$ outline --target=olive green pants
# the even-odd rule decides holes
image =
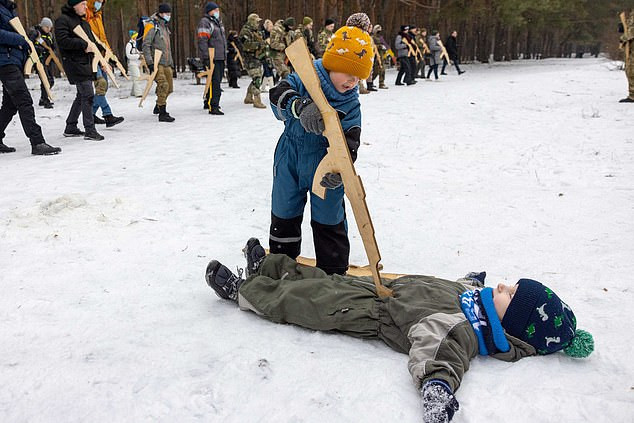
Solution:
[[[629,88],[629,98],[634,100],[634,48],[630,47],[630,51],[629,64],[626,64],[626,75],[628,80]]]
[[[277,74],[280,78],[284,79],[290,74],[290,70],[288,66],[285,62],[286,56],[282,54],[277,57],[273,59],[273,64]]]
[[[167,97],[173,92],[173,75],[172,68],[163,65],[159,65],[158,71],[155,78],[156,85],[157,106],[166,106]]]

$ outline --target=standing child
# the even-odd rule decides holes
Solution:
[[[292,74],[270,91],[269,97],[275,116],[285,122],[285,129],[278,142],[274,158],[271,223],[269,244],[271,252],[286,255],[294,259],[301,253],[301,227],[305,205],[317,167],[327,151],[328,141],[323,135],[324,123],[320,111],[309,95],[298,75]],[[368,78],[372,69],[372,39],[366,31],[370,22],[366,15],[367,22],[362,26],[344,26],[335,33],[323,56],[314,63],[324,93],[329,103],[339,112],[341,124],[354,162],[360,142],[361,124],[361,114],[357,88],[359,81]],[[324,200],[311,193],[311,221],[317,266],[329,274],[343,274],[347,271],[350,248],[344,206],[344,190],[340,174],[327,174],[320,184],[329,189]]]

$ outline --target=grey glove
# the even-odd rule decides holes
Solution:
[[[292,109],[293,115],[299,119],[302,126],[307,132],[319,135],[322,134],[325,129],[323,118],[316,104],[309,97],[304,97],[295,100],[292,105]]]
[[[337,189],[343,185],[341,174],[337,173],[331,173],[329,172],[325,174],[320,183],[321,186],[330,189]]]
[[[459,405],[448,384],[441,380],[436,379],[426,381],[421,390],[424,411],[423,418],[423,423],[446,423],[452,420],[455,413],[459,409]]]

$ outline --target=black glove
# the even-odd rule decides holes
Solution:
[[[323,118],[316,104],[309,97],[303,97],[293,101],[292,108],[293,115],[299,119],[302,126],[307,132],[313,133],[318,135],[322,134],[325,129]]]
[[[447,383],[438,379],[435,379],[425,382],[421,389],[424,413],[423,414],[423,423],[446,423],[452,420],[455,413],[459,408],[459,404],[453,394],[451,389]]]
[[[343,185],[341,174],[337,173],[331,173],[329,172],[325,174],[320,183],[321,186],[330,189],[336,189]]]

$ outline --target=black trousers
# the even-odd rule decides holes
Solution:
[[[66,122],[67,127],[77,127],[79,116],[81,114],[85,132],[86,131],[95,129],[93,113],[92,108],[93,108],[94,92],[93,81],[83,81],[75,83],[77,92],[76,96],[73,102],[68,116]]]
[[[211,93],[211,101],[209,98],[209,92],[206,93],[205,99],[207,104],[210,104],[211,108],[217,109],[219,107],[221,94],[221,85],[222,79],[224,75],[225,65],[225,60],[214,60],[214,69],[212,74]]]
[[[0,109],[0,141],[4,140],[6,128],[17,112],[18,114],[24,131],[33,146],[45,142],[41,128],[36,121],[32,98],[26,85],[22,69],[15,65],[5,65],[0,68],[0,81],[2,82],[3,92],[2,105]]]
[[[461,72],[461,70],[459,66],[459,59],[457,58],[453,58],[452,60],[458,74],[462,73]],[[443,59],[443,66],[441,72],[441,73],[445,73],[445,70],[448,64],[447,60],[445,59]]]
[[[316,266],[329,274],[345,274],[348,268],[349,262],[350,247],[345,220],[335,225],[327,225],[311,220],[316,260]],[[284,254],[295,260],[299,256],[301,248],[301,228],[303,215],[290,219],[282,219],[272,214],[269,241],[270,253]]]
[[[52,63],[51,62],[48,66],[44,65],[45,72],[49,83],[51,88],[53,88],[55,81],[52,71],[51,67]],[[44,84],[41,84],[41,93],[40,102],[46,103],[50,102],[50,100],[44,86]]]
[[[413,71],[410,66],[411,62],[409,57],[400,57],[397,59],[400,65],[399,71],[397,75],[396,84],[400,84],[403,77],[405,83],[410,83],[413,79]]]
[[[429,79],[431,75],[432,71],[433,71],[436,81],[438,78],[438,64],[432,64],[434,65],[430,65],[427,75],[427,79]]]

